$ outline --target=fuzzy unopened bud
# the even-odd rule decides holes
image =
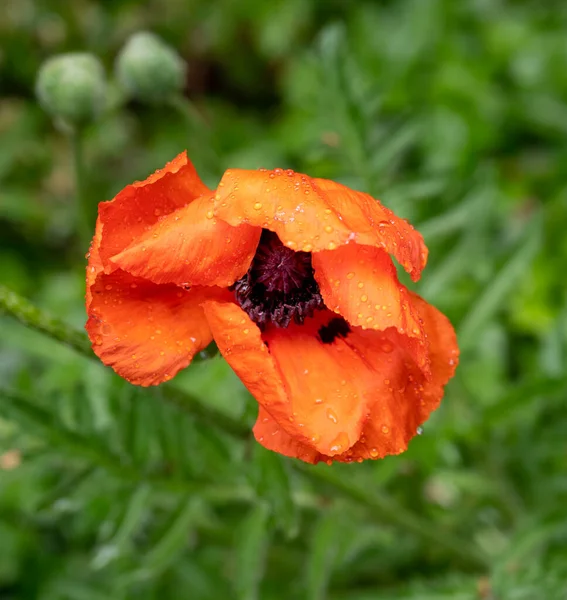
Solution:
[[[93,55],[85,53],[71,53],[55,56],[46,60],[39,70],[36,82],[36,93],[43,108],[52,116],[66,125],[75,128],[87,124],[96,118],[103,110],[105,106],[107,89],[104,69],[98,58]]]
[[[182,91],[185,83],[186,64],[180,56],[168,45],[157,36],[149,32],[140,32],[133,35],[127,42],[119,54],[116,63],[116,72],[119,83],[130,96],[142,102],[153,104],[161,104]]]

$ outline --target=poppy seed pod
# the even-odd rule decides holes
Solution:
[[[69,53],[50,58],[40,68],[36,82],[36,93],[42,107],[54,118],[73,128],[82,126],[94,120],[104,109],[107,89],[104,69],[98,58],[93,55],[85,53]]]
[[[158,104],[162,103],[174,95],[181,92],[184,86],[186,67],[185,63],[177,53],[157,36],[149,32],[138,32],[130,38],[119,54],[116,63],[116,72],[119,83],[131,97],[143,102],[151,104]]]

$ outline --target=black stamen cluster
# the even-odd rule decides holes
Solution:
[[[260,242],[250,268],[247,273],[232,286],[238,303],[254,322],[263,328],[270,322],[278,327],[285,328],[293,321],[301,325],[314,311],[325,307],[319,288],[315,281],[310,252],[296,252],[284,246],[276,234],[267,230],[263,230]]]
[[[330,344],[334,342],[337,337],[346,338],[351,331],[351,328],[345,319],[341,317],[335,317],[330,320],[328,324],[320,327],[318,333],[319,338],[323,344]]]

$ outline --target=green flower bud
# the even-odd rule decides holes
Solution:
[[[86,53],[70,53],[55,56],[46,60],[39,70],[36,82],[36,93],[41,105],[50,115],[59,120],[65,125],[72,128],[79,127],[93,120],[101,113],[105,106],[106,96],[106,79],[104,69],[97,57]]]
[[[118,81],[130,96],[142,102],[153,104],[163,103],[176,94],[182,91],[185,83],[186,65],[182,58],[169,46],[158,37],[150,32],[140,32],[135,34],[130,38],[117,57],[116,70]]]

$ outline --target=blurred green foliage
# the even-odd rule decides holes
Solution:
[[[249,434],[256,404],[220,357],[191,366],[171,386],[149,392],[133,388],[95,362],[5,316],[0,321],[0,599],[91,600],[135,598],[369,600],[377,598],[433,600],[564,600],[567,596],[567,288],[564,281],[567,262],[567,5],[557,0],[405,0],[348,2],[307,0],[202,0],[118,1],[4,0],[0,5],[0,281],[80,329],[84,323],[83,246],[77,236],[73,172],[68,143],[34,99],[34,82],[41,62],[59,52],[88,51],[100,56],[111,80],[111,111],[86,130],[86,193],[93,221],[97,202],[109,198],[134,179],[141,179],[185,148],[211,187],[227,167],[283,167],[335,179],[373,194],[420,228],[430,249],[430,263],[417,290],[452,318],[462,346],[461,364],[443,403],[405,454],[370,464],[305,467],[259,448]],[[186,105],[148,106],[122,100],[113,78],[114,60],[128,37],[139,30],[153,30],[187,60]],[[465,560],[466,548],[475,548],[486,565]],[[462,544],[462,553],[447,543],[447,537]]]

